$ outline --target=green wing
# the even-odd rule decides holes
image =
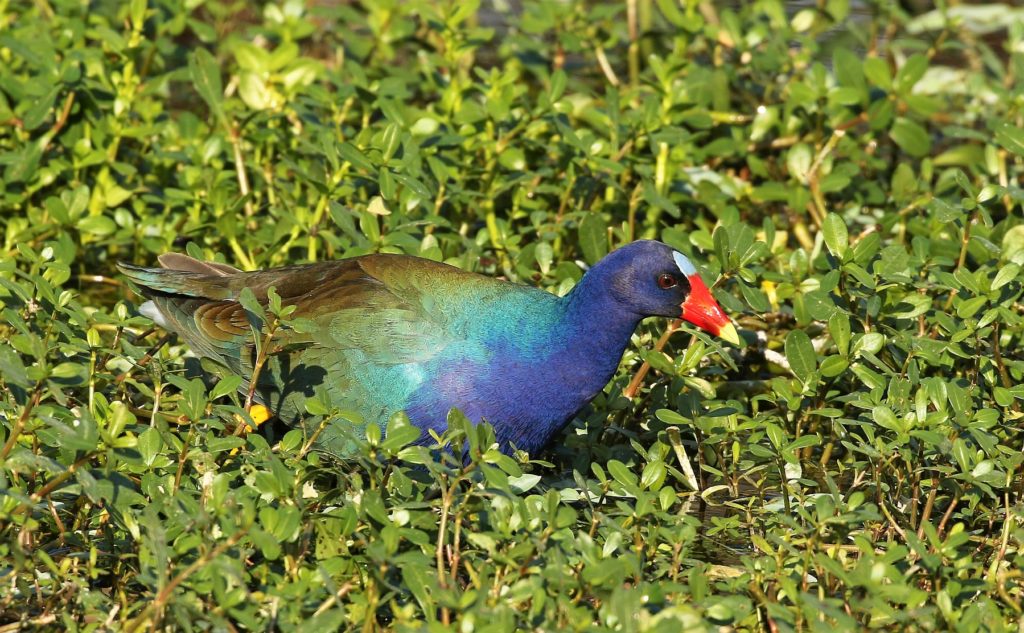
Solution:
[[[277,351],[263,370],[257,392],[261,400],[288,422],[302,414],[302,400],[321,388],[327,389],[333,402],[342,406],[347,402],[383,416],[402,403],[401,385],[395,385],[388,368],[427,363],[465,335],[444,313],[443,303],[420,285],[422,278],[448,280],[444,285],[484,278],[441,264],[400,256],[377,255],[339,261],[247,273],[220,266],[215,269],[206,268],[202,262],[179,255],[160,261],[176,268],[153,269],[122,265],[121,270],[140,287],[153,306],[142,309],[159,324],[180,334],[195,353],[221,362],[244,377],[251,376],[256,357],[253,332],[246,311],[237,300],[243,288],[249,288],[264,306],[271,286],[281,296],[283,304],[296,306],[294,315],[312,326],[307,333],[285,328],[274,337],[273,348]]]

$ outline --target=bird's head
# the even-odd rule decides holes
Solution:
[[[734,325],[724,313],[690,260],[683,254],[660,242],[654,241],[637,241],[618,249],[596,264],[593,270],[602,276],[607,275],[606,282],[616,300],[626,308],[642,316],[661,316],[682,319],[708,332],[734,344],[739,344],[739,339]]]

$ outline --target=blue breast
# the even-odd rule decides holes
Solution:
[[[455,346],[423,368],[425,380],[408,398],[405,410],[417,426],[443,432],[449,409],[457,407],[472,421],[486,420],[495,426],[499,442],[505,447],[510,443],[532,453],[540,449],[588,402],[604,387],[613,375],[638,320],[635,315],[621,314],[612,306],[593,300],[580,301],[581,296],[562,298],[534,294],[532,305],[519,305],[474,329],[474,336]]]

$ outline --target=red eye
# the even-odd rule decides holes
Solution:
[[[657,281],[660,288],[665,289],[669,289],[676,286],[678,282],[674,276],[670,274],[663,274],[659,276]]]

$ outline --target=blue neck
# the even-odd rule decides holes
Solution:
[[[591,397],[601,390],[613,375],[636,327],[642,317],[628,309],[614,298],[605,273],[598,268],[588,272],[574,289],[562,300],[565,310],[564,350],[557,361],[566,378],[584,379],[592,391]]]
[[[605,387],[614,374],[641,316],[627,310],[611,296],[602,276],[590,271],[572,292],[560,300],[561,323],[555,329],[559,337],[537,358],[542,364],[531,369],[521,384],[528,385],[527,391],[514,395],[520,406],[534,412],[536,416],[517,424],[502,427],[502,440],[509,440],[532,453],[544,446],[573,416]]]

